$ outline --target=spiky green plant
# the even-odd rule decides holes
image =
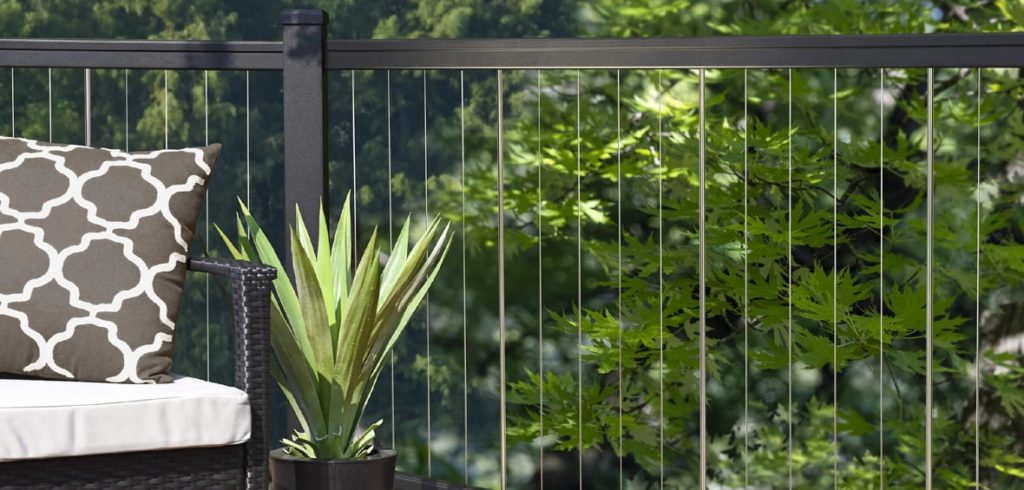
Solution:
[[[358,425],[388,354],[393,347],[436,276],[451,244],[452,234],[448,226],[440,229],[440,220],[435,218],[409,250],[409,222],[407,218],[382,271],[382,257],[375,230],[353,274],[353,250],[350,207],[347,196],[333,241],[328,241],[328,227],[322,207],[319,214],[318,239],[315,247],[297,209],[297,226],[290,230],[294,285],[284,273],[279,256],[244,204],[236,220],[237,240],[233,243],[218,226],[217,231],[234,257],[274,266],[281,272],[273,283],[271,318],[271,343],[274,355],[270,372],[280,386],[302,428],[282,441],[291,454],[312,458],[358,458],[367,456],[373,449],[374,431],[383,423],[379,420],[357,436]]]

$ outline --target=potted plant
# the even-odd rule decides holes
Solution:
[[[294,280],[281,273],[274,282],[270,332],[273,355],[271,373],[281,388],[301,428],[282,441],[284,447],[271,451],[270,469],[275,490],[300,490],[356,488],[372,490],[393,488],[396,452],[374,447],[375,431],[383,421],[377,421],[360,432],[359,423],[387,356],[423,298],[439,270],[451,244],[452,232],[435,218],[410,249],[409,219],[405,223],[384,266],[375,230],[354,271],[350,208],[348,196],[332,241],[328,240],[329,233],[322,206],[319,215],[317,244],[313,243],[297,209],[296,227],[289,229]],[[244,204],[237,222],[237,238],[233,243],[218,226],[217,231],[235,258],[259,262],[282,269],[280,258]]]

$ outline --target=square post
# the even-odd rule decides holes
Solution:
[[[281,12],[283,47],[283,106],[284,122],[284,201],[287,226],[294,226],[296,203],[307,223],[315,223],[322,198],[326,210],[329,187],[327,157],[327,124],[325,50],[326,28],[329,16],[323,11],[316,9],[289,9]],[[310,232],[315,243],[317,239],[315,226]],[[283,259],[290,275],[291,261]],[[290,243],[286,229],[286,251]]]
[[[315,223],[322,199],[326,214],[330,216],[327,199],[329,190],[327,155],[327,134],[326,73],[324,58],[328,17],[324,11],[315,9],[282,10],[281,17],[283,47],[282,56],[283,94],[284,157],[285,255],[282,259],[286,274],[293,279],[289,228],[296,224],[296,204],[307,223]],[[275,384],[272,394],[273,406],[278,410],[271,420],[275,440],[300,426],[292,411],[285,408],[286,418],[280,409],[287,406],[280,390]],[[315,244],[318,239],[318,231],[315,225],[310,232]]]

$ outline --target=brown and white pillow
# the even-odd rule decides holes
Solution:
[[[187,257],[211,173],[221,146],[128,153],[122,151],[0,137],[0,372],[61,379],[133,383],[169,382],[174,330],[183,293]]]

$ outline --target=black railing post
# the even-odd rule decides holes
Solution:
[[[316,223],[316,217],[322,198],[326,210],[328,196],[326,76],[325,63],[325,41],[328,16],[324,11],[315,9],[284,10],[281,14],[283,44],[284,164],[284,197],[287,227],[294,225],[296,203],[307,223]],[[292,261],[283,259],[289,269]],[[286,230],[286,246],[290,243]],[[316,234],[316,226],[310,232]]]
[[[296,224],[296,204],[308,223],[316,223],[316,215],[322,199],[327,212],[329,185],[327,159],[327,122],[325,52],[327,15],[323,10],[309,9],[282,10],[281,16],[283,49],[282,53],[284,152],[285,257],[281,258],[287,274],[294,279],[288,228]],[[300,426],[294,414],[285,408],[284,397],[275,385],[273,396],[273,431],[276,440]],[[315,244],[317,239],[317,227],[313,226],[310,231]],[[282,412],[287,413],[287,418],[282,416]]]

